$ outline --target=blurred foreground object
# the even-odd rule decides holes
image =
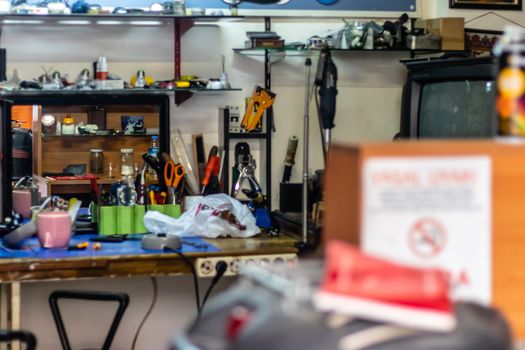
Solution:
[[[185,333],[175,338],[172,350],[200,349],[207,350],[311,349],[338,350],[440,350],[444,349],[457,350],[512,349],[512,339],[507,323],[497,311],[473,304],[459,303],[452,306],[447,304],[445,282],[441,282],[441,273],[434,270],[419,270],[404,267],[363,255],[356,249],[343,243],[333,243],[328,250],[328,263],[324,279],[328,281],[337,276],[339,281],[339,288],[361,289],[363,298],[375,298],[388,295],[390,290],[385,288],[385,283],[393,287],[391,298],[399,298],[400,294],[406,297],[405,301],[413,305],[420,303],[428,306],[430,300],[440,300],[446,308],[451,320],[457,320],[455,327],[449,331],[429,331],[416,327],[407,327],[400,324],[375,321],[381,313],[371,317],[343,314],[336,311],[328,314],[315,309],[311,301],[322,275],[321,263],[307,263],[296,269],[273,269],[250,266],[245,269],[245,278],[230,290],[210,302],[198,321]],[[331,290],[329,283],[325,282],[321,291]],[[356,279],[356,287],[350,287],[352,278]],[[415,294],[408,291],[415,286]],[[396,279],[399,285],[394,287]],[[423,285],[430,288],[419,288]]]

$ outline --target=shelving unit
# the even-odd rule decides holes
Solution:
[[[169,133],[170,127],[169,96],[162,93],[136,93],[127,94],[123,91],[112,93],[106,91],[101,93],[96,91],[82,94],[46,91],[43,95],[33,91],[27,92],[5,92],[1,95],[4,113],[7,120],[11,119],[11,106],[32,106],[37,115],[33,115],[33,173],[41,175],[46,172],[61,172],[66,165],[75,164],[85,164],[88,169],[91,148],[100,148],[104,150],[105,165],[106,169],[110,161],[113,165],[113,177],[109,178],[107,171],[101,175],[100,184],[106,184],[113,182],[119,178],[120,148],[134,148],[135,162],[142,164],[141,154],[147,151],[152,134],[159,135],[159,147],[161,152],[169,152]],[[81,122],[88,124],[90,111],[95,107],[104,109],[105,130],[116,129],[121,130],[121,117],[127,115],[140,115],[144,117],[144,128],[155,131],[147,134],[133,135],[69,135],[43,134],[41,123],[42,115],[49,113],[54,115],[56,119],[61,121],[67,114],[75,118],[75,123]],[[82,186],[89,188],[89,181],[82,180],[78,183],[67,181],[54,181],[50,185],[54,193],[81,193]]]

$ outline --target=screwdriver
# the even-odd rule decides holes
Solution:
[[[205,170],[202,182],[203,187],[202,190],[202,194],[205,194],[206,188],[212,180],[212,176],[218,178],[220,167],[220,157],[218,157],[218,146],[213,146],[210,152],[207,164]],[[219,181],[214,181],[217,182]]]

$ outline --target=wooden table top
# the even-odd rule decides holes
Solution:
[[[85,278],[125,277],[144,276],[152,276],[186,274],[191,273],[191,269],[177,253],[163,253],[161,254],[127,255],[117,256],[101,256],[93,257],[49,259],[28,258],[0,259],[0,282],[16,282],[62,280]],[[206,240],[222,250],[213,254],[209,252],[190,253],[184,254],[191,260],[206,257],[236,256],[298,253],[295,244],[299,238],[290,234],[283,234],[277,237],[272,237],[260,235],[254,238],[242,239],[229,238]]]

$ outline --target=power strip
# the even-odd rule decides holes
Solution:
[[[199,258],[195,260],[195,267],[198,277],[214,277],[216,273],[215,265],[220,261],[223,261],[227,263],[228,267],[224,275],[229,276],[234,276],[239,274],[243,266],[253,264],[261,266],[278,266],[276,265],[291,267],[296,266],[298,259],[296,254],[275,254],[273,255],[258,255],[219,257]]]

